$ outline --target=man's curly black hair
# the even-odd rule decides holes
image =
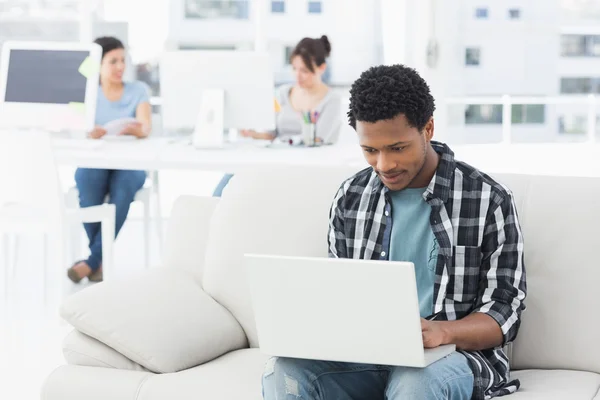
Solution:
[[[350,91],[350,105],[348,115],[350,126],[356,129],[356,121],[373,122],[392,119],[400,114],[404,114],[410,125],[422,131],[429,120],[433,115],[435,108],[434,99],[426,82],[414,69],[401,65],[381,66],[372,67],[363,73],[353,84]]]

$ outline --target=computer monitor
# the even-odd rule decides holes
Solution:
[[[87,132],[94,128],[97,94],[99,83],[99,69],[102,53],[101,47],[97,44],[37,42],[6,42],[3,47],[0,63],[0,127],[14,129],[41,129],[51,131]]]
[[[266,53],[247,51],[232,51],[210,50],[208,51],[181,51],[165,52],[161,57],[159,69],[162,101],[161,108],[163,130],[167,132],[193,132],[197,129],[208,97],[212,103],[222,101],[222,109],[212,113],[222,120],[222,125],[216,124],[225,129],[242,129],[271,130],[275,128],[274,93],[273,75],[270,56]],[[203,113],[210,119],[212,109]],[[214,90],[222,92],[222,97],[215,96]],[[206,135],[201,130],[198,135]]]

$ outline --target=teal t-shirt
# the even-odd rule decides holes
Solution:
[[[409,188],[399,191],[390,191],[392,210],[392,224],[390,246],[390,261],[405,261],[414,262],[420,311],[421,317],[431,316],[433,309],[433,293],[435,277],[435,273],[438,251],[438,245],[432,230],[430,222],[431,206],[422,198],[426,188]]]
[[[149,102],[149,92],[147,86],[141,82],[136,81],[132,82],[125,82],[122,97],[116,101],[109,101],[105,96],[101,87],[98,88],[96,112],[95,124],[101,126],[109,122],[123,118],[135,118],[138,105],[145,102]]]

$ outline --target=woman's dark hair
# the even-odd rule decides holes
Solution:
[[[118,49],[124,49],[123,43],[118,39],[114,37],[110,37],[106,36],[107,37],[100,37],[94,40],[94,42],[102,47],[102,59],[109,52]]]
[[[300,56],[308,69],[312,72],[314,72],[314,65],[319,66],[323,65],[330,54],[331,50],[331,45],[327,36],[324,35],[317,39],[313,38],[303,38],[296,46],[290,56],[290,62],[295,56]]]

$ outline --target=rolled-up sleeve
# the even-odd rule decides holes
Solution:
[[[524,263],[524,247],[522,233],[513,196],[509,191],[505,196],[498,198],[488,215],[486,221],[482,246],[483,257],[482,264],[482,274],[484,282],[480,289],[478,305],[475,312],[485,313],[494,319],[499,325],[502,331],[504,344],[511,342],[516,338],[520,325],[522,311],[525,309],[526,288],[526,275]]]

